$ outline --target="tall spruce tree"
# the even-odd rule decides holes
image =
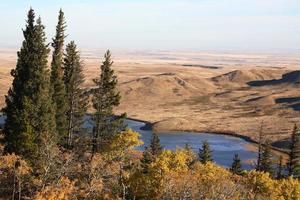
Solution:
[[[68,131],[68,146],[71,147],[72,145],[73,137],[74,133],[81,131],[82,126],[84,122],[84,115],[86,114],[88,103],[88,96],[82,86],[84,82],[83,65],[80,59],[80,55],[74,42],[75,41],[71,41],[66,48],[66,54],[64,60],[64,81],[67,95],[68,107],[67,111]]]
[[[288,172],[289,176],[291,176],[300,177],[300,133],[296,124],[295,123],[291,137],[290,146],[289,158],[288,163]]]
[[[160,144],[160,140],[157,134],[155,133],[153,133],[152,136],[150,143],[150,145],[146,147],[145,148],[144,153],[143,151],[143,156],[141,160],[141,166],[143,170],[144,173],[146,173],[148,172],[148,168],[150,164],[154,161],[156,157],[162,153],[163,149],[162,145]]]
[[[205,140],[204,142],[203,140],[202,146],[203,147],[199,149],[199,155],[198,153],[199,160],[202,164],[206,164],[207,162],[211,162],[213,161],[212,157],[211,153],[212,155],[212,150],[211,152],[209,144],[207,140]]]
[[[260,131],[259,129],[258,148],[258,155],[257,159],[256,170],[260,171],[261,169],[261,159],[262,155],[263,141],[263,122],[261,122]]]
[[[277,165],[277,169],[276,178],[278,179],[282,179],[284,176],[284,167],[283,160],[283,156],[280,155],[278,159]]]
[[[187,155],[188,155],[188,159],[187,162],[189,167],[191,167],[197,160],[197,154],[195,154],[195,152],[193,150],[192,146],[188,143],[186,143],[184,149]]]
[[[67,142],[68,134],[67,129],[68,125],[66,113],[68,108],[67,103],[67,99],[65,87],[63,79],[64,75],[63,66],[64,42],[66,25],[63,10],[59,10],[58,23],[56,27],[56,34],[53,39],[52,46],[54,48],[52,57],[51,70],[51,78],[52,96],[53,102],[55,106],[56,130],[59,137],[59,143],[64,146]]]
[[[231,172],[238,175],[242,174],[243,170],[241,162],[241,160],[238,154],[235,154],[233,160],[233,162],[230,169]]]
[[[274,171],[273,170],[273,166],[272,168],[273,163],[272,158],[271,145],[270,141],[267,140],[263,146],[262,147],[261,160],[260,167],[260,171],[267,172],[273,175]]]
[[[96,86],[92,91],[93,96],[92,101],[95,112],[93,116],[94,127],[93,128],[92,145],[92,149],[93,153],[100,150],[104,150],[103,148],[110,143],[110,139],[124,129],[124,122],[125,114],[118,116],[114,116],[113,108],[119,105],[121,96],[117,89],[117,78],[112,68],[113,62],[111,59],[111,54],[109,50],[104,54],[104,60],[101,66],[101,72],[100,77],[93,80]]]
[[[155,156],[152,153],[151,149],[149,147],[145,147],[145,149],[143,153],[143,156],[141,160],[141,166],[143,173],[147,173],[149,170],[149,165],[155,160]]]
[[[18,53],[17,67],[10,72],[13,77],[13,82],[6,98],[6,107],[3,109],[4,113],[7,117],[4,129],[5,141],[5,151],[11,153],[13,152],[22,156],[29,161],[33,162],[39,159],[39,155],[43,146],[42,140],[51,138],[51,140],[55,140],[55,123],[53,107],[50,92],[50,81],[49,72],[47,69],[47,60],[49,52],[49,47],[45,44],[46,40],[43,26],[39,18],[35,24],[35,14],[33,9],[30,9],[28,13],[27,25],[23,32],[24,38],[21,49]]]
[[[156,133],[152,133],[152,136],[150,144],[150,149],[153,156],[157,156],[162,153],[163,148],[160,143],[160,140],[157,134]]]

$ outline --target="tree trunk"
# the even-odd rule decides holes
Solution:
[[[74,128],[73,125],[73,109],[74,105],[72,104],[74,104],[73,95],[72,98],[70,108],[69,121],[68,136],[68,147],[71,148],[72,144],[73,128]]]
[[[19,179],[18,184],[18,200],[21,200],[21,182]]]
[[[14,163],[14,174],[13,183],[13,187],[12,200],[15,200],[15,193],[16,179],[16,169],[15,171],[16,167]]]

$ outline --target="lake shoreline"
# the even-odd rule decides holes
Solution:
[[[254,140],[250,137],[232,132],[226,131],[209,131],[205,130],[189,129],[191,130],[183,129],[173,129],[160,131],[159,129],[154,132],[158,133],[168,132],[176,134],[176,132],[192,132],[200,134],[202,133],[206,133],[211,134],[228,136],[242,139],[247,142],[249,144],[244,147],[250,151],[254,151],[254,149],[257,149],[258,143],[258,142]],[[157,122],[152,122],[144,120],[131,117],[126,117],[126,119],[135,121],[143,123],[145,123],[145,126],[142,127],[141,130],[149,130],[153,131],[152,129],[153,125]],[[271,146],[273,152],[277,155],[281,155],[286,159],[288,155],[288,153],[287,151],[277,147]],[[1,113],[0,114],[0,116],[3,116]],[[89,116],[90,114],[88,113],[87,115]]]
[[[201,134],[202,133],[206,133],[211,134],[228,136],[242,139],[250,144],[246,145],[245,144],[245,148],[251,151],[256,151],[253,149],[257,149],[258,145],[258,142],[251,138],[251,137],[239,134],[233,132],[219,131],[212,131],[202,130],[192,129],[188,130],[184,129],[173,129],[160,131],[159,129],[154,132],[158,133],[168,132],[176,134],[176,132],[192,132]],[[152,122],[140,119],[133,118],[131,117],[127,117],[127,119],[139,122],[145,123],[144,129],[141,130],[150,130],[154,131],[152,129],[153,125],[157,122]],[[271,146],[273,153],[277,155],[281,155],[286,158],[288,156],[288,152],[285,150],[277,147]]]

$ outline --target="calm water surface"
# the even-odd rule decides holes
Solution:
[[[231,165],[234,154],[237,153],[239,154],[243,162],[243,168],[250,169],[254,168],[253,161],[256,159],[257,153],[247,150],[244,145],[250,144],[243,139],[229,136],[205,133],[187,132],[175,132],[170,133],[166,132],[164,133],[158,133],[162,145],[167,149],[175,150],[177,146],[178,147],[184,147],[187,143],[190,144],[195,152],[198,152],[204,140],[208,141],[213,152],[213,158],[217,164],[227,167]],[[145,144],[137,148],[144,151],[145,145],[149,145],[151,138],[152,130],[141,130],[141,128],[145,126],[145,123],[135,121],[131,120],[126,120],[128,127],[140,133],[141,137]]]
[[[167,132],[163,133],[158,134],[162,145],[167,149],[174,150],[178,147],[185,147],[186,144],[190,144],[195,152],[198,152],[201,145],[204,140],[208,141],[213,152],[213,158],[216,163],[223,166],[228,167],[231,165],[234,154],[237,153],[239,154],[243,162],[243,167],[246,169],[250,169],[254,168],[253,161],[256,159],[257,153],[248,150],[244,147],[249,143],[242,139],[234,137],[223,135],[219,135],[206,133],[186,132],[175,132],[170,133]],[[125,120],[128,127],[141,134],[141,138],[144,142],[144,145],[137,148],[139,150],[144,150],[145,146],[149,144],[151,139],[152,131],[150,130],[142,130],[141,128],[145,126],[145,123],[132,120]],[[0,125],[3,125],[5,122],[5,117],[1,115],[0,120]],[[90,129],[92,125],[86,119],[85,127]]]

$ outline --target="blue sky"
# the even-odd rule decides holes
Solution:
[[[252,51],[266,52],[277,51],[287,52],[300,50],[300,0],[294,0],[112,0],[108,1],[98,0],[31,0],[14,0],[4,1],[0,3],[0,22],[1,26],[0,37],[0,47],[19,47],[22,40],[21,30],[24,26],[26,13],[31,5],[41,17],[46,27],[48,40],[53,36],[57,19],[58,8],[64,9],[68,26],[67,31],[69,40],[75,40],[81,48],[92,48],[130,50],[217,50]]]

